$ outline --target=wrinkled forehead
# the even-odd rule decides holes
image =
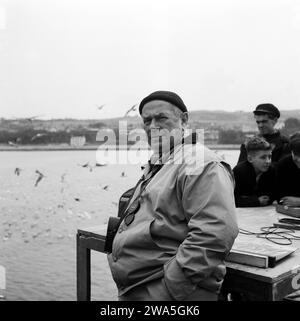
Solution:
[[[155,101],[151,101],[145,104],[142,111],[142,117],[146,117],[153,116],[161,114],[174,115],[174,114],[176,111],[180,111],[181,110],[177,107],[168,102],[160,100],[153,100]]]

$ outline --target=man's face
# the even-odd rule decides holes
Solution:
[[[258,129],[261,135],[272,134],[274,131],[274,127],[277,121],[275,117],[275,119],[270,119],[268,115],[254,115],[254,117],[256,121]]]
[[[297,154],[292,151],[292,157],[294,162],[299,169],[300,169],[300,153],[297,153]]]
[[[173,144],[175,145],[179,143],[183,136],[183,131],[186,125],[187,119],[187,114],[184,114],[176,107],[167,102],[158,100],[154,100],[144,105],[142,112],[142,116],[144,124],[144,128],[147,134],[149,144],[154,152],[159,152],[160,148],[162,152],[168,151]]]
[[[269,151],[257,151],[249,154],[248,157],[248,161],[252,164],[254,168],[257,173],[266,172],[269,168],[271,164],[271,160],[272,152],[271,150]]]

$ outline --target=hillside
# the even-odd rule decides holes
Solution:
[[[62,130],[68,132],[72,130],[83,129],[83,128],[98,129],[103,127],[114,128],[118,126],[120,121],[127,121],[128,126],[131,128],[142,127],[142,122],[140,116],[133,116],[131,117],[125,117],[102,119],[52,119],[46,120],[36,119],[32,120],[24,119],[8,119],[0,118],[0,130],[13,131],[19,130],[21,128],[31,128],[36,130],[57,131]],[[252,112],[234,111],[235,112],[198,110],[189,112],[189,121],[191,125],[196,124],[202,124],[206,127],[213,126],[222,129],[232,129],[246,125],[255,128],[256,126],[254,121]],[[292,110],[282,111],[279,121],[280,123],[284,122],[287,118],[296,118],[300,119],[300,109]]]
[[[140,116],[133,116],[127,117],[104,119],[52,119],[46,120],[25,118],[15,119],[8,119],[0,118],[0,144],[13,146],[20,145],[31,145],[59,144],[61,143],[70,144],[71,137],[83,137],[85,144],[95,144],[97,132],[103,128],[112,129],[115,133],[117,141],[119,136],[120,122],[127,127],[128,132],[132,130],[143,126]],[[233,112],[199,110],[190,112],[189,119],[190,127],[196,129],[205,129],[205,138],[213,143],[227,144],[237,144],[244,140],[246,134],[255,132],[257,129],[252,112],[235,111]],[[286,119],[291,118],[295,118],[300,120],[300,110],[294,110],[282,111],[282,114],[277,124],[278,128],[282,128]],[[298,131],[298,125],[292,129]]]

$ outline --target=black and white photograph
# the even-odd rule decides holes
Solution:
[[[160,316],[200,317],[202,301],[235,302],[300,301],[300,0],[4,0],[0,1],[0,305],[13,301],[98,301],[97,316],[126,318]],[[135,307],[130,301],[139,302]]]

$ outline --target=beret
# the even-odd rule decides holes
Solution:
[[[182,99],[176,93],[169,91],[156,91],[150,94],[142,100],[139,106],[139,110],[140,114],[142,114],[142,110],[145,104],[151,101],[158,100],[160,100],[168,102],[174,105],[184,112],[187,112],[187,109]]]

